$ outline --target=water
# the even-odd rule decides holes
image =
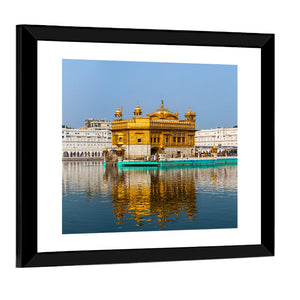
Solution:
[[[162,168],[150,167],[124,168],[108,167],[104,168],[103,162],[63,162],[62,198],[63,204],[63,234],[83,233],[118,232],[140,231],[169,230],[200,229],[237,228],[237,164],[220,165],[216,167],[168,167]]]

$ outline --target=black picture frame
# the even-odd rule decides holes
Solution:
[[[274,256],[274,251],[274,126],[274,41],[274,34],[189,31],[134,29],[98,28],[28,25],[17,25],[16,30],[17,45],[16,60],[17,100],[16,165],[17,169],[16,188],[17,192],[16,197],[17,202],[16,211],[16,267],[34,267],[122,263],[211,259]],[[37,182],[38,178],[37,167],[38,148],[37,133],[38,106],[37,89],[37,62],[38,54],[37,47],[38,41],[50,41],[108,43],[121,43],[202,46],[257,48],[261,50],[261,149],[268,149],[268,155],[264,155],[261,165],[261,243],[254,245],[215,246],[138,249],[106,250],[50,252],[43,253],[37,252],[37,235],[38,227],[37,217],[38,207]]]

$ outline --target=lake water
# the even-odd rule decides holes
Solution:
[[[146,168],[140,167],[135,168],[131,167],[124,168],[104,167],[102,162],[63,162],[62,201],[63,223],[62,234],[141,231],[168,230],[201,229],[237,228],[237,164],[220,165],[215,167],[200,166],[196,167],[167,167],[163,168],[151,167]]]

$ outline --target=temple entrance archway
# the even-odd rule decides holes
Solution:
[[[151,149],[151,155],[156,155],[154,154],[158,153],[158,148],[156,147],[152,148]]]

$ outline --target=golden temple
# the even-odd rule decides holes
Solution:
[[[195,130],[196,114],[190,110],[184,114],[185,120],[179,120],[178,116],[178,112],[174,113],[165,108],[163,100],[161,100],[161,107],[151,114],[143,115],[141,107],[137,104],[131,120],[123,120],[123,113],[119,106],[115,112],[115,118],[112,124],[112,141],[113,149],[119,153],[122,153],[124,159],[144,159],[152,155],[163,154],[173,157],[183,156],[186,157],[194,156],[195,150]]]

